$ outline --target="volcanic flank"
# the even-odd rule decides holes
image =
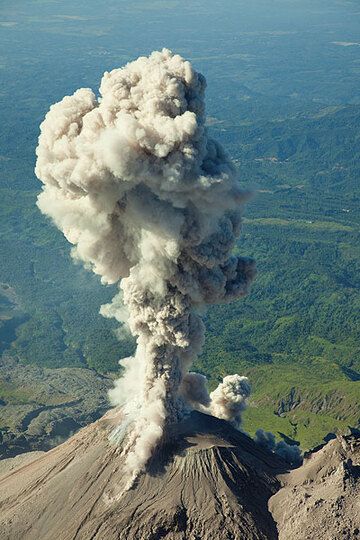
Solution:
[[[123,493],[125,459],[117,446],[109,442],[109,434],[121,420],[121,413],[112,411],[106,416],[85,428],[66,442],[32,462],[4,477],[0,484],[0,538],[8,540],[23,539],[29,540],[72,539],[122,540],[193,539],[277,539],[276,525],[267,507],[268,500],[280,486],[274,475],[287,470],[284,462],[258,445],[251,439],[234,428],[227,422],[195,411],[184,420],[165,428],[165,439],[148,463],[147,472],[140,475],[130,490]]]
[[[282,459],[224,421],[195,411],[178,423],[166,426],[162,442],[148,462],[147,471],[141,474],[131,488],[124,492],[124,459],[119,448],[109,441],[109,435],[121,419],[121,412],[113,410],[96,422],[83,429],[65,443],[46,453],[24,454],[22,467],[16,458],[6,460],[0,474],[0,540],[156,540],[160,539],[173,540],[338,540],[355,540],[360,537],[360,433],[338,437],[308,456],[303,466],[288,473],[288,467]]]
[[[246,378],[236,375],[226,381],[209,397],[204,376],[189,372],[192,361],[201,350],[205,332],[200,314],[208,304],[231,301],[245,295],[255,272],[253,261],[232,254],[240,231],[240,210],[246,197],[239,187],[236,171],[219,144],[210,138],[205,127],[204,96],[205,78],[193,69],[190,63],[165,49],[104,74],[100,87],[101,97],[97,99],[91,90],[83,88],[52,106],[41,126],[37,156],[36,173],[44,186],[37,203],[42,212],[49,216],[74,246],[72,254],[101,277],[103,283],[119,283],[119,292],[111,304],[102,307],[101,313],[124,324],[137,339],[136,356],[120,361],[125,373],[111,393],[112,404],[122,406],[123,417],[111,435],[114,442],[122,446],[125,457],[124,468],[130,485],[144,468],[163,435],[166,424],[177,422],[192,409],[204,410],[237,423],[250,388]]]

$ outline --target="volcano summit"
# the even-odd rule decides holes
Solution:
[[[63,540],[78,539],[136,540],[179,539],[277,539],[276,525],[267,507],[267,501],[276,492],[280,484],[274,475],[286,471],[286,465],[281,459],[263,449],[247,436],[230,426],[228,422],[195,411],[185,420],[167,427],[163,441],[148,463],[146,472],[140,475],[131,489],[123,493],[125,459],[117,446],[109,442],[109,434],[121,420],[121,413],[112,412],[85,428],[63,444],[3,478],[0,484],[1,539],[49,540],[56,538]]]

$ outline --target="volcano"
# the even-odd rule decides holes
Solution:
[[[228,422],[197,412],[192,412],[188,418],[168,428],[164,441],[150,461],[146,472],[141,475],[130,490],[124,491],[123,456],[120,448],[109,441],[109,433],[119,421],[119,413],[110,412],[98,421],[83,429],[63,444],[4,476],[0,483],[0,538],[10,540],[39,540],[102,539],[112,540],[203,539],[274,539],[278,537],[275,522],[267,507],[269,498],[281,487],[276,475],[286,472],[287,466],[279,457],[263,449],[250,438],[232,427]]]
[[[347,435],[340,435],[306,456],[303,466],[290,470],[283,459],[264,448],[223,420],[195,411],[181,422],[168,426],[163,442],[153,455],[146,468],[130,489],[125,489],[127,477],[124,473],[125,458],[121,446],[111,443],[111,432],[121,419],[121,413],[115,410],[80,431],[63,444],[45,453],[26,454],[1,462],[0,477],[0,540],[7,540],[232,540],[332,540],[336,539],[355,540],[360,537],[360,433],[355,431]]]

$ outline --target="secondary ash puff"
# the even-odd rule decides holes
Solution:
[[[265,448],[271,452],[276,454],[293,466],[297,467],[301,465],[303,460],[300,448],[296,445],[290,445],[283,441],[276,442],[275,434],[265,431],[262,429],[258,429],[255,434],[254,439],[256,443]]]
[[[72,255],[100,276],[104,284],[119,283],[119,292],[110,305],[103,307],[103,314],[127,322],[130,331],[137,339],[137,349],[134,358],[122,360],[125,372],[111,393],[112,404],[123,406],[125,419],[114,435],[119,439],[123,437],[128,471],[133,478],[143,468],[162,436],[165,423],[176,421],[187,406],[182,384],[196,355],[200,353],[204,338],[204,327],[200,314],[208,304],[232,301],[246,294],[255,273],[253,260],[233,255],[233,249],[240,232],[241,209],[247,195],[239,188],[236,172],[221,146],[208,136],[205,126],[204,94],[205,78],[180,56],[165,49],[103,74],[98,99],[90,89],[82,88],[53,105],[41,125],[35,173],[44,185],[38,200],[39,209],[51,218],[73,246]],[[197,394],[192,388],[192,401]]]

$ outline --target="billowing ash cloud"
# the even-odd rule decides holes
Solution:
[[[247,405],[247,399],[249,398],[251,391],[251,387],[248,378],[246,377],[235,374],[224,377],[223,382],[219,384],[217,388],[210,394],[210,411],[216,417],[230,421],[236,425],[240,425],[241,421],[241,415]]]
[[[98,99],[90,89],[82,88],[51,107],[42,125],[37,154],[36,174],[44,185],[37,203],[42,212],[51,217],[73,246],[72,255],[101,277],[103,284],[118,283],[120,290],[112,304],[103,308],[103,314],[121,321],[128,316],[129,330],[138,338],[135,358],[122,361],[126,373],[111,393],[112,404],[123,405],[125,418],[116,435],[126,437],[124,442],[128,469],[134,477],[144,466],[163,433],[165,422],[176,420],[186,406],[186,386],[194,400],[204,401],[204,396],[196,394],[196,380],[187,374],[192,361],[201,350],[205,332],[199,312],[208,304],[231,301],[245,294],[254,275],[254,266],[251,260],[231,255],[240,230],[240,211],[246,195],[239,189],[234,168],[217,142],[209,138],[205,126],[204,101],[205,79],[184,59],[164,49],[103,75]],[[226,417],[227,404],[215,393],[216,403]]]
[[[302,457],[300,448],[296,445],[289,445],[284,441],[280,441],[276,443],[275,435],[273,433],[264,431],[263,429],[257,429],[254,439],[256,443],[270,451],[278,455],[290,464],[294,466],[299,466],[302,462]]]
[[[188,403],[194,408],[206,411],[209,407],[211,403],[211,399],[208,392],[207,385],[207,379],[204,375],[197,373],[193,372],[189,372],[183,376],[180,388],[180,394],[184,399]]]
[[[225,376],[223,380],[211,394],[208,393],[207,386],[207,380],[204,375],[192,372],[190,372],[184,375],[180,388],[180,393],[186,402],[190,404],[193,408],[221,419],[227,420],[237,428],[241,428],[242,416],[242,412],[246,409],[251,392],[251,387],[248,378],[237,374]]]

